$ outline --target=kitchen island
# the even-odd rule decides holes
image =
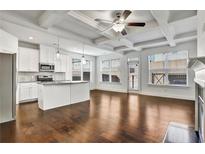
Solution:
[[[85,81],[53,81],[51,82],[42,82],[38,84],[38,104],[40,109],[45,110],[51,109],[55,108],[72,104],[81,102],[86,101],[90,99],[90,91],[89,82]]]

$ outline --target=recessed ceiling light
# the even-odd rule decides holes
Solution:
[[[30,35],[29,40],[33,40],[33,37],[31,36]]]

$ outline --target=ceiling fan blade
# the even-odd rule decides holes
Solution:
[[[96,22],[107,23],[111,23],[109,24],[113,23],[113,21],[102,19],[96,18],[95,20]]]
[[[141,27],[145,26],[145,23],[143,22],[139,23],[141,22],[131,22],[126,24],[128,25],[126,26],[141,26]]]
[[[127,33],[125,29],[124,28],[121,32],[121,34],[124,35],[122,36],[127,35]]]
[[[125,10],[122,14],[120,18],[120,20],[126,20],[128,17],[132,12],[129,10]]]

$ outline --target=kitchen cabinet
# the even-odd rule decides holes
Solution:
[[[66,67],[65,80],[72,80],[72,64],[71,57],[67,55],[66,58]]]
[[[56,57],[55,60],[55,72],[66,72],[67,59],[67,55],[61,54],[60,55],[58,59]]]
[[[0,52],[3,53],[12,53],[10,54],[15,53],[17,53],[18,49],[18,39],[12,35],[6,32],[1,29],[0,30]]]
[[[18,56],[18,71],[21,72],[38,72],[39,70],[39,50],[35,49],[34,49],[19,47]]]
[[[55,48],[43,45],[40,45],[40,63],[53,64],[55,63],[56,52]]]
[[[26,102],[30,100],[33,100],[38,98],[38,87],[37,83],[19,83],[19,101],[22,102]]]

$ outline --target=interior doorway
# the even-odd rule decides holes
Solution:
[[[128,58],[128,91],[138,91],[139,89],[139,58]]]

